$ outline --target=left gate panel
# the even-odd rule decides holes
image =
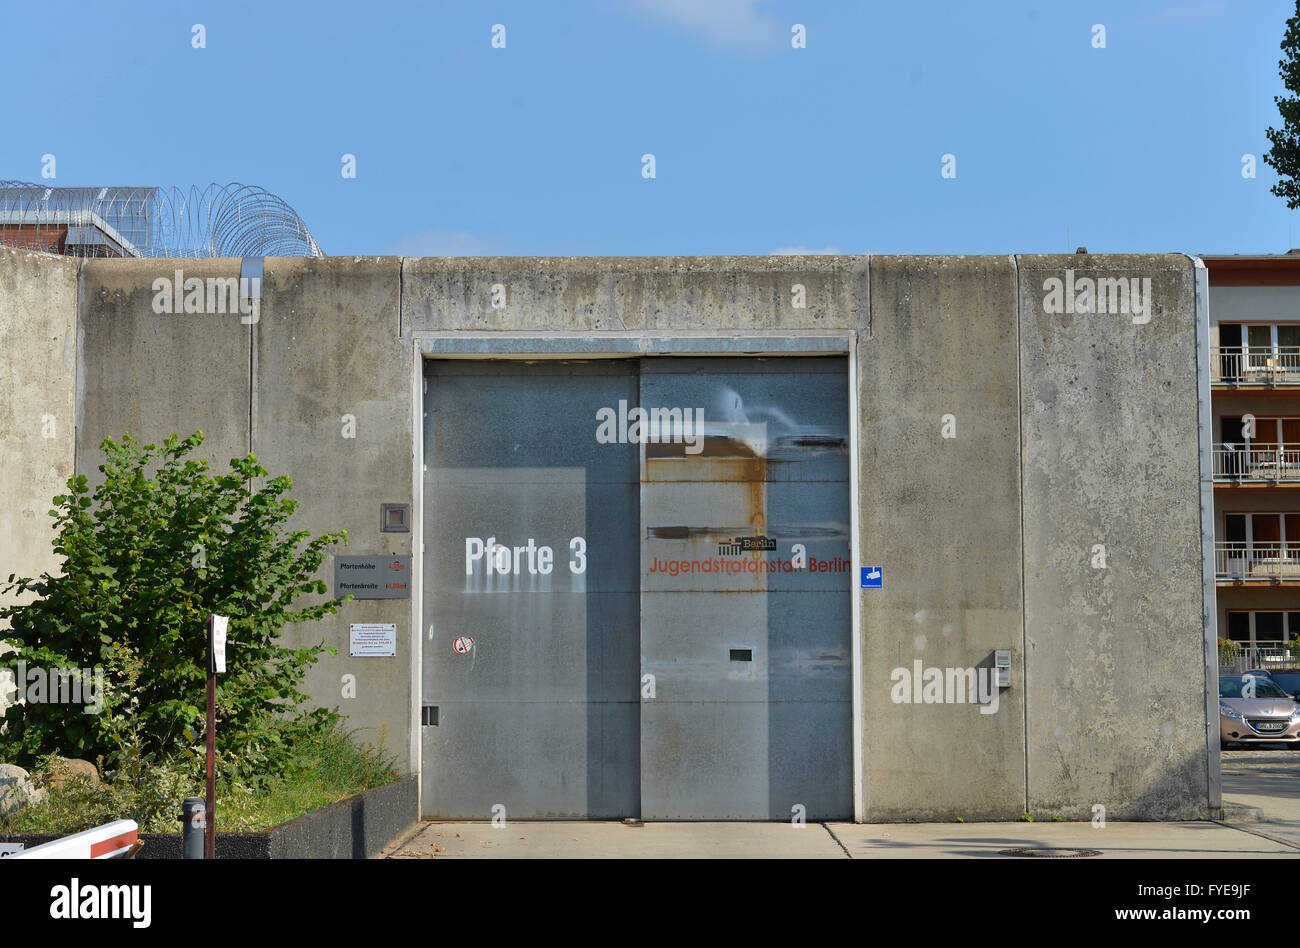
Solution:
[[[635,445],[597,441],[598,412],[636,404],[638,386],[634,362],[544,363],[430,361],[425,363],[424,617],[422,810],[425,818],[466,819],[626,818],[639,815],[639,638],[638,457]]]

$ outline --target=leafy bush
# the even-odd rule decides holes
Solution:
[[[329,545],[347,538],[345,530],[316,537],[282,528],[298,503],[282,496],[293,486],[289,476],[274,477],[256,491],[250,484],[268,474],[253,455],[230,461],[231,472],[212,477],[205,462],[184,458],[204,440],[201,431],[187,438],[171,437],[161,446],[105,439],[104,483],[91,495],[84,475],[68,479],[68,493],[54,497],[57,536],[53,550],[63,558],[61,573],[32,579],[10,576],[5,591],[38,595],[34,602],[0,608],[13,627],[5,637],[18,651],[8,659],[46,668],[103,668],[103,709],[97,715],[67,704],[17,703],[6,710],[0,735],[0,758],[26,765],[45,755],[106,759],[114,766],[147,770],[177,759],[201,770],[205,712],[207,614],[229,615],[227,672],[216,679],[218,757],[224,778],[255,786],[288,765],[294,742],[329,731],[340,716],[326,709],[302,710],[301,680],[326,646],[292,649],[277,644],[284,624],[320,619],[349,596],[295,609],[292,602],[303,593],[327,593],[325,583],[313,579]]]

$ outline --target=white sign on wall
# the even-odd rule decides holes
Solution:
[[[349,625],[350,633],[350,657],[394,657],[396,653],[396,623],[354,623]]]

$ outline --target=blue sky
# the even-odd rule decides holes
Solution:
[[[1133,0],[858,3],[805,0],[524,0],[520,2],[74,2],[58,7],[10,3],[5,12],[6,133],[0,137],[0,177],[40,181],[43,154],[56,156],[56,185],[189,185],[236,181],[264,186],[292,204],[328,254],[519,255],[759,254],[782,250],[897,253],[1113,252],[1281,252],[1300,241],[1300,216],[1268,191],[1276,176],[1262,159],[1276,112],[1278,46],[1294,0]],[[792,24],[806,27],[806,49],[791,48]],[[356,179],[341,176],[343,154],[356,155]],[[1256,156],[1256,178],[1242,178],[1242,155]],[[944,154],[955,155],[955,179],[940,176]],[[204,24],[206,48],[192,47],[192,25]],[[492,48],[493,25],[505,25],[505,49]],[[1105,26],[1106,48],[1093,48],[1093,24]],[[655,155],[655,178],[641,176],[645,153]]]

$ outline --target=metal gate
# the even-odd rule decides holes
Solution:
[[[847,367],[845,359],[649,359],[582,363],[426,362],[423,808],[425,817],[728,819],[852,818]]]
[[[642,702],[642,814],[645,819],[774,820],[852,818],[852,786],[847,367],[844,359],[664,359],[642,363],[641,403],[651,414],[702,408],[705,430],[695,444],[647,443],[642,454],[641,672],[653,676],[655,697]]]
[[[504,362],[426,362],[424,621],[422,810],[427,818],[626,818],[639,811],[637,460],[635,445],[601,444],[594,438],[596,411],[637,399],[635,362],[534,365]]]

